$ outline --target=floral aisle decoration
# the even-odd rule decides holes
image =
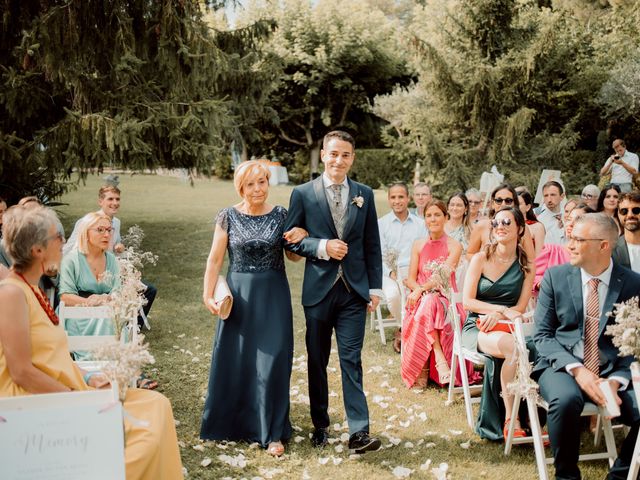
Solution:
[[[156,362],[148,349],[148,344],[144,343],[144,336],[138,333],[138,315],[146,301],[142,294],[145,288],[141,280],[141,270],[145,264],[156,264],[157,256],[150,252],[141,252],[141,246],[144,235],[144,231],[136,225],[131,227],[122,241],[126,249],[117,257],[119,268],[120,286],[111,293],[107,305],[112,309],[116,341],[97,346],[92,351],[92,359],[105,363],[101,371],[113,382],[117,382],[119,389],[120,400],[124,399],[128,386],[139,377],[144,366]]]
[[[613,344],[620,349],[619,356],[633,356],[635,360],[631,365],[632,379],[635,385],[640,383],[640,297],[636,296],[624,302],[618,304],[614,304],[614,309],[615,323],[606,327],[606,334],[612,336]],[[639,401],[640,396],[636,390]]]
[[[396,249],[390,248],[385,250],[382,258],[383,262],[390,272],[397,272],[398,266],[397,264],[399,256],[399,252]]]

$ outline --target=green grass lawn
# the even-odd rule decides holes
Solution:
[[[152,374],[160,383],[160,390],[172,401],[183,463],[191,479],[247,478],[340,479],[393,478],[393,469],[400,466],[413,470],[410,478],[434,478],[430,468],[446,461],[452,479],[537,478],[532,447],[519,447],[508,457],[504,457],[502,444],[483,441],[467,427],[462,401],[445,407],[446,391],[430,387],[422,394],[405,389],[399,375],[399,356],[392,351],[390,344],[383,346],[377,332],[367,331],[363,353],[365,389],[368,394],[372,434],[382,437],[385,449],[350,459],[346,443],[339,440],[347,431],[345,422],[337,354],[331,354],[330,374],[332,433],[336,441],[321,451],[311,448],[308,436],[312,429],[308,408],[304,337],[304,317],[300,302],[303,263],[287,263],[294,310],[295,358],[291,386],[291,419],[296,431],[283,459],[273,459],[262,450],[246,444],[202,443],[198,436],[217,319],[210,315],[201,302],[203,272],[212,237],[213,220],[217,211],[238,201],[232,182],[198,179],[193,187],[179,178],[147,175],[120,175],[122,194],[121,218],[124,232],[133,224],[141,226],[146,234],[144,248],[160,256],[157,265],[147,268],[143,277],[157,286],[159,293],[150,316],[152,328],[147,337],[156,360]],[[96,208],[97,191],[101,183],[100,177],[89,177],[88,182],[62,199],[69,205],[58,208],[68,234],[79,216]],[[606,462],[581,464],[584,479],[601,478],[606,474]],[[271,203],[287,206],[291,187],[271,187],[270,198]],[[218,457],[224,455],[237,458],[241,453],[247,460],[244,468],[230,466]],[[379,216],[388,211],[385,192],[376,193]],[[205,458],[213,460],[207,467],[200,465]]]

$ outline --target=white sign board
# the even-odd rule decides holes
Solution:
[[[561,179],[561,170],[552,170],[544,169],[541,174],[534,200],[535,203],[542,205],[544,202],[542,189],[543,185],[549,181],[557,181],[562,185],[564,190],[564,185]]]
[[[4,410],[0,398],[0,477],[4,480],[125,480],[122,405],[118,402],[114,402],[110,405],[103,402],[90,404],[29,408],[17,410]],[[15,397],[26,400],[34,397]]]

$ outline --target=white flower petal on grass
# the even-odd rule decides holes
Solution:
[[[300,427],[296,425],[292,425],[292,429],[297,432],[301,432],[303,429]]]
[[[385,388],[389,387],[389,382],[387,381],[385,381],[380,384],[380,388]]]
[[[390,437],[389,440],[392,444],[396,446],[400,444],[401,443],[401,439],[396,437]]]
[[[428,418],[426,413],[424,412],[422,412],[418,414],[418,418],[423,422],[425,422],[427,419]]]
[[[194,445],[191,447],[195,450],[202,452],[206,449],[205,448],[202,444],[196,444],[198,445]]]
[[[417,446],[421,446],[424,442],[424,439],[419,439],[417,443]]]
[[[448,441],[452,438],[450,436],[446,434],[442,434],[441,436],[440,434],[440,438],[446,441]]]
[[[447,475],[448,469],[449,467],[447,463],[441,463],[437,468],[433,468],[431,471],[432,475],[438,480],[447,480]]]
[[[416,446],[411,442],[405,442],[404,447],[408,449],[412,449]]]
[[[329,444],[332,445],[340,441],[338,438],[329,438],[328,441]]]
[[[334,449],[336,452],[337,453],[342,453],[344,450],[344,446],[341,444],[339,444],[335,446]]]
[[[348,442],[349,438],[349,434],[347,433],[342,433],[340,437],[340,441],[344,443]]]
[[[185,333],[184,333],[177,335],[177,338],[183,338],[185,337]]]
[[[398,415],[392,415],[387,418],[388,423],[389,422],[392,422],[396,420],[398,417]]]
[[[461,443],[460,446],[461,448],[465,449],[469,449],[471,446],[471,440],[469,440],[469,441]]]
[[[433,448],[437,445],[433,442],[429,442],[425,444],[425,447],[428,448]]]
[[[330,458],[328,457],[322,457],[318,459],[318,463],[321,465],[325,465],[329,462]]]
[[[408,478],[413,472],[413,470],[402,466],[396,466],[392,471],[393,475],[397,478]]]
[[[329,393],[329,397],[338,397],[338,394],[334,391],[333,390]]]
[[[242,453],[236,456],[231,456],[222,454],[218,455],[218,459],[223,462],[233,467],[242,469],[246,467],[247,464],[246,459]]]
[[[193,362],[191,363],[196,363],[200,362],[200,358],[198,357],[196,357],[194,356],[191,361]]]
[[[406,428],[412,423],[409,421],[400,421],[399,424],[402,428]]]
[[[207,457],[203,459],[200,464],[202,467],[206,467],[210,465],[212,463],[212,459],[208,457]]]
[[[449,429],[448,431],[453,435],[461,435],[463,432],[461,430],[457,430]]]
[[[342,463],[342,458],[332,456],[331,458],[334,465],[340,465],[338,464]]]
[[[333,425],[334,432],[335,431],[340,431],[342,429],[342,425],[337,423]]]
[[[425,471],[429,469],[431,465],[432,462],[431,459],[427,459],[427,461],[423,464],[420,466],[420,470]]]
[[[305,469],[302,474],[302,475],[301,479],[304,480],[311,480],[311,479],[310,475],[309,475],[307,470]]]
[[[304,437],[300,436],[295,436],[294,441],[295,443],[299,443],[303,441],[304,439]]]
[[[267,479],[272,479],[277,475],[284,473],[284,469],[277,468],[269,469],[261,467],[259,471],[262,476]],[[257,477],[253,477],[252,480],[256,480]]]

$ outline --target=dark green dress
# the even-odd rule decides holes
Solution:
[[[503,425],[505,417],[505,410],[501,395],[501,389],[500,374],[503,360],[487,356],[485,367],[483,388],[478,419],[476,425],[476,432],[483,438],[490,440],[499,441],[503,439]],[[494,282],[482,274],[479,280],[475,299],[488,303],[510,307],[515,306],[519,300],[524,280],[524,273],[520,270],[517,258],[503,275]],[[462,344],[467,349],[477,351],[477,341],[479,330],[476,323],[479,315],[474,312],[469,312],[462,329]]]

